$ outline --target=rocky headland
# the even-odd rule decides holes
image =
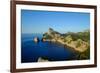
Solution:
[[[90,45],[89,46],[90,42],[89,39],[90,41],[90,31],[88,30],[82,31],[84,32],[78,32],[76,33],[70,32],[63,34],[60,33],[56,31],[51,28],[49,28],[47,32],[43,34],[42,42],[43,40],[43,42],[47,41],[54,42],[58,42],[62,44],[66,47],[70,47],[68,48],[75,50],[73,51],[77,51],[80,55],[80,56],[84,57],[83,56],[86,58],[87,56],[89,59]]]

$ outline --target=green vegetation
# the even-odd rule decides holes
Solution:
[[[90,44],[89,46],[90,42],[90,31],[88,30],[86,30],[82,32],[76,32],[78,33],[69,32],[64,34],[58,33],[60,32],[55,31],[51,28],[49,28],[48,32],[47,32],[43,34],[43,39],[45,39],[47,41],[60,42],[60,43],[70,47],[71,48],[72,48],[76,51],[78,55],[77,54],[77,59],[81,60],[82,59],[89,59],[90,57]]]
[[[82,45],[82,40],[80,39],[77,40],[76,48],[77,48]]]
[[[88,30],[86,30],[82,32],[72,33],[74,32],[69,32],[65,34],[62,35],[65,37],[69,35],[71,35],[73,39],[73,41],[78,40],[76,39],[80,39],[86,42],[89,42],[90,38],[90,31]]]
[[[43,33],[43,37],[46,39],[52,39],[52,37],[46,33],[44,35]]]
[[[78,52],[78,57],[76,58],[80,60],[85,59],[90,59],[90,48],[87,49],[87,50],[81,53]]]
[[[69,35],[64,38],[65,42],[69,43],[68,44],[72,42],[70,41],[74,41],[73,40],[71,35]]]

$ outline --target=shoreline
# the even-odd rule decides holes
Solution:
[[[53,40],[45,39],[46,40],[42,42],[44,42],[48,41],[49,42],[56,42],[61,44],[65,46],[63,47],[69,48],[77,52],[81,53],[87,50],[88,48],[83,49],[77,48],[76,48],[70,44],[68,44],[60,40],[56,40],[52,39]]]

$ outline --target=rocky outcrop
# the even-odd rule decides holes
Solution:
[[[37,37],[36,36],[33,40],[35,41],[33,42],[39,42],[39,38]]]
[[[85,32],[73,33],[63,34],[63,35],[60,33],[55,31],[51,28],[49,28],[48,32],[44,33],[43,36],[43,40],[46,41],[58,42],[67,46],[69,46],[69,47],[74,49],[75,51],[82,52],[86,51],[90,46],[89,45],[89,41],[88,43],[89,39],[87,39],[87,34],[89,38],[89,31],[87,32],[86,30]],[[84,39],[85,39],[85,40],[84,41]]]
[[[60,33],[55,31],[51,28],[49,28],[48,32],[44,33],[43,36],[43,40],[46,41],[56,41],[57,39],[55,38],[59,38],[61,36]]]
[[[39,57],[38,60],[38,62],[48,62],[48,60],[41,57]]]

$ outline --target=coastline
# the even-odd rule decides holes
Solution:
[[[76,51],[78,51],[80,53],[84,52],[90,47],[89,44],[89,35],[90,37],[89,32],[90,34],[89,30],[86,30],[82,32],[79,32],[75,33],[71,32],[63,34],[60,33],[56,31],[51,28],[49,28],[47,32],[43,34],[42,42],[43,40],[44,42],[47,41],[54,42],[58,42],[62,44],[75,50]]]
[[[73,44],[69,44],[58,39],[59,40],[50,39],[52,40],[46,39],[45,39],[44,43],[45,41],[52,42],[57,42],[63,45],[65,45],[63,46],[71,49],[77,52],[81,53],[87,50],[89,48],[84,48],[84,49],[80,47],[81,48],[76,48]],[[84,42],[87,46],[89,44],[85,42]],[[71,42],[74,43],[75,43],[75,41]]]

